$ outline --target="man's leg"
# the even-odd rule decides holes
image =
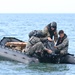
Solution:
[[[60,53],[62,55],[66,54],[68,53],[64,50],[61,50]]]
[[[37,43],[31,47],[29,51],[30,51],[29,54],[32,55],[35,53],[40,52],[42,52],[44,49],[44,44],[43,46],[42,42],[39,42]]]

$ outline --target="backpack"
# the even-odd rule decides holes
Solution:
[[[42,30],[34,30],[29,33],[29,38],[31,38],[33,36],[40,38],[41,37],[45,37],[47,35],[43,34]]]

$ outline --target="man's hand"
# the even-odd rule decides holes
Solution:
[[[54,46],[54,48],[59,48],[56,46]]]
[[[50,50],[46,48],[45,50],[50,54],[52,53],[52,50]]]
[[[52,53],[52,50],[50,50],[46,51],[50,54]]]
[[[49,36],[48,39],[49,41],[53,41]]]

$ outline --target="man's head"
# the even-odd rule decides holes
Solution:
[[[60,30],[59,33],[60,38],[63,38],[64,36],[64,31],[62,30]]]
[[[56,22],[52,22],[51,25],[51,30],[53,31],[57,29],[57,23]]]

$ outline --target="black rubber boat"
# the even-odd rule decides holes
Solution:
[[[18,61],[26,64],[34,63],[38,63],[40,61],[36,58],[32,57],[30,57],[19,51],[15,50],[12,49],[5,46],[6,43],[9,42],[24,42],[20,40],[12,37],[4,37],[0,42],[0,59],[4,58],[3,59],[5,58],[6,59]]]
[[[60,59],[59,56],[60,55],[54,55],[56,54],[50,55],[46,55],[42,57],[38,58],[40,57],[34,58],[36,57],[30,57],[23,53],[19,51],[15,50],[12,49],[5,46],[6,43],[9,42],[25,42],[18,39],[11,37],[4,37],[0,42],[0,59],[4,58],[7,59],[18,61],[26,64],[35,63],[56,63],[69,64],[75,64],[75,59],[74,55],[70,54],[67,54],[63,56],[60,56]]]

